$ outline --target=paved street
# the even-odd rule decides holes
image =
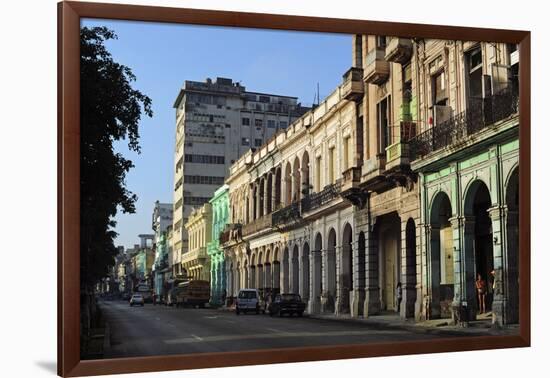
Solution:
[[[187,353],[216,352],[292,347],[350,344],[427,339],[437,337],[433,335],[403,330],[376,329],[363,324],[352,322],[292,317],[271,317],[267,315],[246,314],[238,316],[233,312],[208,309],[174,308],[147,304],[143,307],[131,307],[125,301],[107,301],[99,303],[110,326],[111,340],[111,349],[105,351],[105,358]]]

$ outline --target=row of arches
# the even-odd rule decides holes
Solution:
[[[305,195],[310,192],[310,168],[309,155],[308,151],[304,151],[301,155],[296,156],[292,161],[288,161],[274,168],[249,184],[244,186],[231,195],[231,204],[244,204],[241,206],[232,206],[232,223],[249,223],[266,215],[278,209],[289,205],[300,200]]]
[[[441,190],[434,196],[428,214],[429,225],[428,260],[428,288],[431,301],[430,312],[432,317],[449,317],[453,315],[447,308],[449,303],[467,303],[467,320],[472,320],[486,312],[491,311],[500,315],[505,323],[514,323],[518,321],[519,313],[519,283],[518,269],[519,257],[518,220],[519,198],[519,172],[517,167],[512,172],[504,188],[503,198],[504,206],[494,205],[498,200],[492,197],[487,185],[482,180],[474,180],[466,189],[462,214],[457,214],[448,195]],[[481,280],[486,285],[486,294],[480,298],[477,288]]]
[[[355,303],[355,314],[361,315],[363,311],[362,294],[365,290],[368,265],[366,264],[367,246],[365,232],[354,233],[352,225],[346,222],[339,236],[335,228],[330,228],[325,236],[320,232],[315,233],[311,246],[309,240],[280,248],[275,246],[272,253],[270,249],[251,253],[238,261],[228,261],[228,277],[229,291],[234,297],[240,288],[248,287],[260,289],[263,293],[276,292],[297,293],[301,295],[303,300],[309,303],[309,312],[340,313],[350,313]],[[392,266],[390,276],[382,275],[383,280],[387,280],[392,292],[400,279],[400,275]],[[409,241],[414,244],[416,239],[414,222],[411,218],[407,229],[411,234]],[[398,258],[397,243],[394,243],[391,251],[383,252],[396,254],[391,260],[395,264]],[[414,257],[416,249],[414,245],[410,245],[412,265],[415,269]],[[387,301],[387,309],[397,310],[396,303]],[[391,236],[397,239],[400,235],[398,222],[397,231]],[[407,272],[413,281],[416,277],[415,272]],[[399,216],[394,218],[399,222]],[[380,261],[387,261],[383,257]]]

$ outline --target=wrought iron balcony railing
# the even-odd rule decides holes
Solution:
[[[322,191],[315,193],[310,194],[305,197],[301,200],[302,212],[308,212],[313,211],[325,205],[330,202],[334,199],[339,198],[342,186],[341,180],[337,182],[326,186]]]
[[[293,223],[301,218],[300,209],[300,202],[295,202],[288,206],[276,211],[271,214],[272,218],[272,226],[276,227],[277,226],[281,226],[287,224]]]
[[[507,118],[514,114],[517,114],[519,106],[519,93],[515,88],[510,87],[492,96],[484,98],[470,98],[468,109],[433,127],[417,135],[408,141],[411,161],[416,160],[445,147],[452,146],[458,144],[468,137],[479,132],[489,126]]]

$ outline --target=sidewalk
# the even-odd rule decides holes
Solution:
[[[484,315],[482,319],[470,322],[467,327],[454,325],[451,319],[434,319],[420,322],[416,322],[412,319],[402,319],[394,313],[387,313],[373,316],[366,318],[353,318],[348,314],[341,315],[337,316],[333,314],[309,314],[305,313],[304,318],[315,319],[338,322],[350,322],[360,324],[375,329],[398,330],[402,330],[419,333],[439,335],[458,336],[470,335],[475,336],[500,335],[513,335],[519,333],[519,325],[512,325],[502,329],[492,327],[490,313]],[[224,306],[216,309],[217,311],[235,312],[235,306],[228,307]]]
[[[317,314],[309,315],[309,318],[333,321],[353,322],[377,329],[397,329],[421,333],[456,336],[462,336],[466,334],[473,336],[502,335],[512,335],[519,333],[519,325],[513,325],[506,328],[500,329],[492,327],[490,313],[485,315],[483,319],[470,322],[466,328],[458,325],[454,325],[451,319],[435,319],[417,322],[412,319],[402,319],[394,313],[386,314],[388,313],[364,318],[353,318],[348,314],[337,316],[333,314]]]

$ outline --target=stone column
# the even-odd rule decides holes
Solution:
[[[343,264],[343,248],[345,248],[341,245],[336,247],[336,315],[341,315],[348,312],[349,298],[350,295],[349,288],[345,287],[344,272],[345,270]],[[342,242],[342,239],[339,240]]]
[[[321,294],[319,288],[320,281],[322,278],[322,272],[318,273],[317,271],[316,260],[321,258],[322,251],[310,250],[309,260],[310,276],[309,282],[310,286],[310,292],[308,304],[308,312],[311,314],[319,313],[320,309],[320,296]]]
[[[365,250],[360,251],[359,238],[359,234],[356,233],[353,244],[352,250],[353,280],[353,290],[350,306],[351,317],[359,317],[363,315],[365,296]]]
[[[366,317],[377,314],[381,311],[379,279],[379,263],[377,235],[373,232],[374,226],[369,219],[368,226],[363,229],[365,236],[365,299],[364,303],[363,316]]]
[[[329,291],[328,283],[329,279],[328,264],[328,256],[329,252],[328,249],[324,249],[321,251],[322,267],[321,273],[322,287],[322,294],[321,292],[322,297],[320,305],[321,305],[320,311],[323,313],[329,312],[331,309],[331,304],[327,303]]]
[[[299,293],[300,288],[299,287],[299,275],[300,269],[299,262],[299,258],[294,259],[294,254],[292,250],[292,253],[289,253],[289,284],[290,292],[295,293]],[[298,278],[298,280],[295,279]],[[298,283],[298,285],[295,284]]]
[[[507,311],[508,301],[507,294],[504,290],[504,275],[505,265],[503,257],[503,238],[505,234],[505,209],[499,205],[488,209],[488,212],[491,220],[492,230],[493,257],[494,283],[492,287],[490,285],[492,284],[490,274],[487,281],[489,291],[493,291],[492,310],[492,324],[500,328],[504,325]]]
[[[477,298],[475,286],[475,253],[474,249],[475,239],[475,216],[464,216],[463,225],[463,239],[464,247],[461,253],[460,259],[461,261],[460,287],[458,291],[461,295],[462,315],[460,320],[464,323],[476,319],[477,303]]]

